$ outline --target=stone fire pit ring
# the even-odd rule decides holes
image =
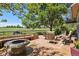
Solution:
[[[27,51],[26,52],[26,48],[27,50],[26,45],[30,43],[30,41],[22,40],[17,39],[15,40],[9,41],[4,44],[4,45],[7,49],[7,54],[5,55],[14,56],[25,56]]]
[[[8,48],[8,47],[11,48],[18,48],[26,45],[30,43],[27,39],[27,41],[25,40],[11,40],[13,41],[9,41],[4,44],[4,46]]]

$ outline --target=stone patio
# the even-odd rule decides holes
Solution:
[[[73,46],[73,44],[67,45],[61,44],[61,41],[58,42],[58,44],[49,43],[50,40],[46,40],[44,36],[42,35],[40,35],[38,39],[32,40],[29,42],[31,43],[26,46],[27,47],[26,51],[27,49],[27,55],[25,56],[71,56],[70,49],[71,46]],[[6,50],[7,49],[3,48],[1,49],[0,50],[0,56],[5,56],[6,54]]]
[[[71,55],[70,52],[70,47],[74,45],[73,44],[67,45],[61,44],[61,40],[58,44],[52,44],[48,42],[51,40],[46,40],[44,36],[42,36],[42,35],[38,37],[40,38],[32,41],[31,42],[28,46],[32,47],[33,48],[37,48],[38,49],[42,47],[47,48],[48,48],[49,51],[50,50],[52,52],[57,52],[55,51],[59,52],[61,52],[59,53],[64,55],[62,56],[70,56]],[[43,50],[43,49],[42,48],[42,50]],[[47,51],[48,50],[46,50],[46,51]],[[40,52],[41,52],[41,51],[40,50]],[[49,53],[49,52],[48,51],[48,53]]]

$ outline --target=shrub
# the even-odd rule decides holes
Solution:
[[[68,25],[63,25],[61,26],[60,26],[56,28],[55,29],[55,35],[57,35],[61,34],[66,31],[66,34],[69,34],[69,30],[70,31],[68,27],[66,26]]]
[[[65,25],[60,26],[56,28],[55,28],[54,32],[55,30],[55,35],[58,35],[66,31],[66,35],[68,35],[71,30],[73,32],[77,29],[74,27],[72,27],[65,24]]]
[[[75,44],[75,48],[79,49],[79,41],[78,41],[73,44]]]
[[[57,35],[61,34],[61,29],[60,28],[56,28],[54,31],[55,35]]]

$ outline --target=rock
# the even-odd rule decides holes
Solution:
[[[35,56],[39,55],[40,50],[38,48],[34,48],[33,51],[32,55]]]
[[[42,56],[44,54],[41,52],[39,52],[39,55]]]
[[[45,53],[44,52],[43,56],[47,56],[49,54]]]
[[[49,41],[49,43],[56,44],[59,42],[53,41]]]

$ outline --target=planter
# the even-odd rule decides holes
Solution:
[[[79,56],[79,49],[77,49],[72,47],[70,48],[71,52],[71,55],[74,56]]]
[[[45,37],[45,39],[50,40],[54,40],[55,38],[55,36],[53,32],[49,31],[50,32],[46,32]]]

